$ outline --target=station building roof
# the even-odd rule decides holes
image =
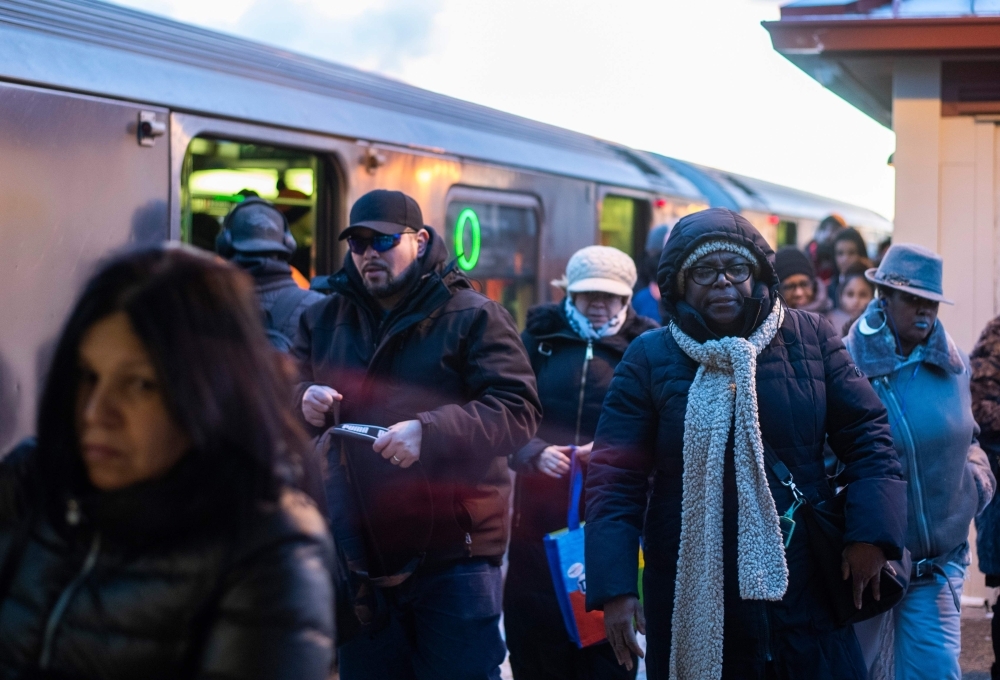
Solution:
[[[781,6],[781,20],[762,22],[771,35],[773,48],[823,85],[886,127],[892,127],[892,79],[893,59],[900,57],[938,56],[957,67],[943,75],[943,99],[947,100],[950,80],[957,105],[975,98],[979,109],[1000,110],[1000,87],[996,93],[982,91],[994,81],[1000,83],[1000,71],[986,64],[996,62],[1000,70],[1000,0],[796,0]],[[945,114],[961,112],[962,106],[949,108],[945,101]],[[971,62],[980,62],[979,66],[962,66]]]

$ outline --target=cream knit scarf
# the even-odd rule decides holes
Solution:
[[[741,599],[780,601],[788,585],[788,572],[776,508],[766,478],[756,390],[756,357],[773,340],[785,314],[778,299],[770,314],[750,338],[728,337],[699,344],[672,322],[669,330],[683,351],[700,365],[690,388],[684,426],[682,518],[673,613],[670,680],[717,680],[722,674],[724,602],[723,589],[723,474],[728,436],[734,420],[735,469],[738,498],[738,579]]]

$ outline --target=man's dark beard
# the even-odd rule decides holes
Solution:
[[[409,288],[420,278],[420,261],[418,257],[399,276],[394,277],[388,269],[383,270],[386,274],[386,282],[376,285],[369,281],[366,277],[362,277],[365,286],[369,293],[377,300],[392,297]]]

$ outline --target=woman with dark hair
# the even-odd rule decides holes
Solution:
[[[827,312],[826,317],[842,337],[846,337],[851,325],[864,312],[868,305],[875,297],[875,286],[866,278],[865,273],[869,268],[865,261],[859,261],[849,267],[844,273],[838,292],[838,297],[835,308]]]
[[[659,263],[658,280],[670,321],[666,328],[647,332],[632,342],[615,371],[598,425],[586,485],[586,527],[587,607],[603,609],[608,637],[620,663],[631,665],[631,653],[639,654],[634,633],[636,625],[646,633],[648,678],[775,680],[861,680],[868,677],[861,650],[850,626],[839,626],[810,544],[808,528],[793,509],[793,495],[764,461],[770,454],[793,474],[796,486],[814,502],[832,496],[824,471],[823,454],[826,441],[845,465],[840,480],[849,487],[841,573],[852,580],[855,607],[870,583],[877,599],[880,568],[901,556],[906,520],[905,492],[884,409],[868,382],[856,371],[836,332],[817,314],[786,308],[778,294],[773,252],[758,231],[741,215],[722,208],[687,215],[675,226]],[[638,599],[637,574],[640,533],[644,540],[643,611]]]
[[[847,271],[853,266],[861,262],[870,267],[870,261],[867,257],[867,246],[862,236],[856,229],[849,227],[837,233],[832,242],[836,272],[832,279],[828,288],[828,293],[835,306],[838,302],[840,288],[844,285]]]
[[[37,422],[37,444],[25,444],[0,463],[0,677],[326,679],[331,665],[333,604],[329,570],[333,550],[318,510],[290,486],[303,440],[291,414],[288,376],[263,333],[250,279],[232,266],[187,248],[166,246],[137,251],[110,261],[89,281],[63,329],[44,387]]]

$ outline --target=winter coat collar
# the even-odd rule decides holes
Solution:
[[[363,311],[375,333],[381,338],[409,327],[422,320],[447,301],[455,290],[472,287],[468,279],[455,267],[454,262],[446,265],[447,251],[442,241],[431,228],[426,227],[431,236],[425,253],[418,261],[422,276],[407,296],[386,314],[378,303],[368,292],[350,254],[346,255],[344,267],[328,280],[331,292],[339,294]]]
[[[586,342],[571,328],[560,303],[536,305],[528,311],[525,330],[538,340],[564,339],[568,341],[582,343]],[[617,334],[593,341],[595,345],[604,346],[617,350],[623,353],[631,341],[646,331],[657,327],[655,322],[639,315],[630,306],[622,328]]]
[[[270,290],[290,285],[295,285],[291,275],[291,267],[289,263],[277,258],[258,255],[237,254],[233,261],[253,277],[258,288]]]
[[[885,314],[877,300],[873,300],[869,305],[862,319],[867,320],[868,328],[878,328],[878,331],[870,335],[866,335],[861,332],[862,322],[853,324],[847,337],[847,344],[856,365],[870,377],[889,375],[908,362],[908,358],[901,357],[897,354],[895,337],[889,323],[885,322]],[[941,321],[937,320],[931,334],[922,346],[921,361],[936,366],[955,375],[961,374],[966,368],[960,351],[943,327]]]

